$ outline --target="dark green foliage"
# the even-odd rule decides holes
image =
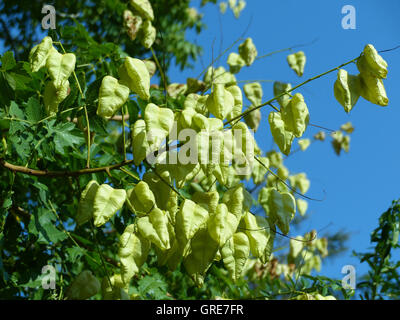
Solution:
[[[371,233],[371,244],[375,244],[372,251],[365,253],[354,253],[362,262],[366,262],[369,266],[368,274],[364,277],[364,281],[358,284],[358,288],[362,290],[361,298],[370,300],[381,299],[398,299],[400,295],[400,260],[396,261],[391,258],[398,256],[400,245],[399,241],[400,225],[400,200],[394,201],[391,207],[379,217],[379,226]]]

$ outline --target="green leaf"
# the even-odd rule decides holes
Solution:
[[[3,71],[7,71],[13,69],[16,65],[16,63],[13,52],[12,51],[8,51],[4,53],[5,54],[1,57],[2,69]]]
[[[25,110],[25,114],[27,118],[28,121],[35,123],[41,120],[44,112],[43,113],[43,108],[39,101],[34,97],[30,97],[26,105]]]

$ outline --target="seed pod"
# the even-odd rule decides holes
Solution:
[[[124,24],[124,26],[128,35],[131,40],[135,40],[137,36],[142,25],[143,20],[140,16],[136,15],[135,15],[129,10],[125,10],[123,14]]]
[[[242,232],[239,232],[234,234],[221,250],[221,254],[224,262],[224,264],[228,271],[231,279],[234,281],[238,280],[242,275],[243,272],[250,253],[250,243],[248,238],[246,234]]]
[[[275,142],[278,146],[282,153],[286,155],[289,155],[292,143],[294,139],[293,133],[286,130],[285,128],[285,124],[281,117],[281,113],[277,112],[271,112],[268,119],[270,126],[271,131]]]
[[[110,185],[103,184],[98,187],[94,200],[93,205],[94,226],[99,227],[104,225],[117,211],[121,209],[126,199],[126,191],[122,189],[113,189]]]
[[[99,185],[96,180],[91,180],[87,185],[84,190],[81,194],[81,197],[78,206],[76,221],[78,226],[83,224],[90,220],[93,216],[93,205],[95,196],[98,189]]]
[[[302,76],[304,72],[304,68],[306,63],[306,57],[303,51],[299,51],[299,52],[291,54],[287,56],[287,61],[291,69],[295,71],[298,76],[300,77]]]
[[[240,115],[242,112],[243,103],[242,92],[239,86],[235,85],[231,85],[233,86],[226,87],[226,90],[230,92],[232,95],[234,99],[234,106],[231,112],[227,114],[227,119],[228,121]]]
[[[29,60],[31,67],[32,72],[36,72],[44,66],[45,66],[46,62],[47,59],[49,54],[53,48],[52,43],[52,38],[47,36],[45,37],[44,37],[40,44],[39,44],[32,48],[29,55]]]
[[[258,129],[261,119],[261,113],[260,109],[256,109],[248,114],[244,117],[245,122],[248,126],[250,128],[256,132]]]
[[[154,21],[154,15],[153,10],[151,4],[149,0],[130,0],[130,3],[133,8],[144,18],[152,21],[153,19]]]
[[[224,67],[223,68],[222,66],[215,69],[213,67],[209,67],[207,70],[206,74],[204,76],[203,80],[207,85],[211,85],[211,83],[220,84],[224,84],[228,86],[236,84],[236,80],[235,75],[231,73],[226,71]]]
[[[236,19],[238,19],[240,15],[240,14],[245,7],[246,6],[246,2],[243,0],[239,0],[238,4],[233,8],[233,12]]]
[[[334,84],[334,95],[336,99],[344,108],[346,112],[350,112],[358,100],[360,95],[360,78],[357,76],[349,75],[347,71],[343,69],[340,69],[337,75],[337,79]]]
[[[374,77],[383,79],[387,77],[387,67],[388,65],[386,61],[380,56],[372,44],[367,44],[364,49],[363,54],[357,61],[357,67],[361,74],[369,74]]]
[[[311,140],[309,139],[299,139],[298,142],[299,145],[301,150],[304,151],[310,146],[311,142]]]
[[[227,9],[227,3],[225,2],[220,2],[219,6],[220,12],[221,14],[225,14],[225,13]]]
[[[131,132],[132,136],[132,152],[135,165],[138,166],[146,157],[149,151],[149,145],[147,140],[146,125],[145,121],[142,119],[140,119],[135,122]]]
[[[99,91],[99,99],[97,111],[97,115],[108,118],[114,115],[125,103],[129,97],[129,88],[119,83],[118,80],[113,77],[109,76],[105,76],[102,81]]]
[[[70,88],[69,81],[65,80],[62,84],[57,87],[55,86],[54,81],[47,82],[44,91],[44,95],[43,99],[46,112],[47,116],[55,115],[58,111],[58,105],[67,97]]]
[[[144,64],[145,64],[147,69],[149,73],[149,76],[152,77],[155,73],[157,69],[155,62],[154,62],[151,60],[143,60]]]
[[[141,43],[145,48],[149,49],[153,44],[156,38],[156,30],[154,26],[152,25],[150,20],[145,20],[142,26],[141,31]]]
[[[230,53],[230,54],[228,57],[227,64],[228,64],[230,68],[230,72],[234,74],[238,73],[241,69],[246,64],[242,57],[239,54],[235,53]]]
[[[165,250],[170,249],[170,240],[168,228],[168,218],[166,212],[159,209],[155,207],[149,214],[145,216],[138,219],[137,222],[138,230],[142,237],[150,241],[160,249]]]
[[[241,57],[245,62],[247,66],[250,66],[254,61],[258,53],[256,48],[251,38],[247,38],[239,47],[238,50]]]
[[[261,104],[263,92],[261,84],[259,82],[255,82],[253,83],[249,83],[244,85],[243,89],[245,94],[247,98],[252,104],[253,106],[257,106]]]
[[[306,104],[305,104],[303,96],[299,93],[296,93],[287,105],[282,111],[282,119],[285,124],[285,130],[292,132],[296,137],[301,137],[306,129],[309,122],[309,112]]]
[[[207,108],[213,115],[219,119],[224,120],[226,117],[232,110],[234,106],[234,99],[231,93],[224,88],[226,87],[222,84],[214,84],[214,90],[208,98],[206,104]]]
[[[273,90],[274,96],[277,96],[291,89],[292,87],[290,83],[285,83],[276,81],[273,85]],[[285,94],[277,99],[278,102],[281,107],[281,109],[285,107],[290,100],[290,96],[289,94]]]
[[[48,57],[46,61],[46,66],[51,77],[54,82],[54,86],[58,88],[61,87],[70,76],[75,68],[76,58],[73,53],[60,54],[53,48],[50,52]]]
[[[372,103],[382,106],[387,106],[389,102],[384,85],[382,79],[373,77],[370,74],[362,73],[360,75],[360,84],[361,88],[360,92],[362,97]]]
[[[153,193],[150,189],[147,183],[141,180],[134,188],[127,191],[127,205],[130,210],[134,213],[139,216],[143,216],[149,213],[155,206],[155,198]]]
[[[226,242],[232,237],[236,230],[239,223],[235,215],[229,212],[227,206],[222,203],[217,206],[215,214],[211,215],[207,223],[207,227],[211,237],[218,243],[220,247],[223,247]]]
[[[121,261],[121,273],[122,279],[125,284],[128,284],[131,279],[135,274],[139,272],[139,268],[143,265],[146,260],[151,247],[151,243],[150,242],[134,232],[134,225],[129,225],[121,236],[119,242],[119,250],[118,255]]]
[[[68,299],[77,300],[85,300],[93,296],[99,292],[101,288],[101,285],[97,278],[88,270],[84,270],[76,277],[69,288],[67,289],[66,296]]]
[[[143,61],[135,58],[127,57],[124,62],[119,69],[120,83],[130,88],[130,90],[139,95],[140,98],[146,101],[150,99],[150,77],[148,69]]]

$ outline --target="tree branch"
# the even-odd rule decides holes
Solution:
[[[5,168],[14,172],[22,173],[33,176],[59,177],[73,176],[77,176],[86,174],[90,174],[100,172],[107,172],[111,170],[119,169],[119,168],[133,163],[133,160],[124,161],[120,163],[112,165],[102,167],[94,168],[89,168],[73,171],[56,171],[38,170],[16,165],[9,163],[3,159],[0,158],[0,165]]]

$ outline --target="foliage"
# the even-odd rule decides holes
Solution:
[[[238,47],[236,59],[228,59],[236,74],[229,72],[222,66],[205,69],[203,79],[189,78],[186,84],[170,83],[160,62],[160,51],[167,52],[166,60],[174,58],[185,68],[190,52],[180,46],[190,46],[182,37],[194,12],[187,13],[188,1],[158,2],[154,5],[146,0],[126,2],[103,1],[99,7],[77,5],[82,10],[83,21],[71,17],[72,4],[66,4],[67,17],[59,31],[49,31],[49,35],[27,49],[25,28],[16,42],[24,59],[16,59],[10,50],[1,56],[0,91],[0,125],[2,142],[0,150],[0,295],[5,298],[54,299],[185,299],[191,298],[302,299],[330,299],[336,290],[346,299],[352,294],[341,288],[336,280],[310,276],[314,270],[320,271],[322,260],[328,256],[328,241],[313,232],[293,238],[287,236],[297,217],[307,215],[307,192],[311,184],[305,173],[293,173],[285,166],[283,157],[308,148],[313,142],[325,140],[325,132],[320,132],[311,139],[303,136],[311,124],[305,96],[295,90],[314,79],[339,69],[335,68],[293,87],[289,84],[275,83],[273,87],[274,97],[263,103],[261,84],[245,85],[244,92],[251,105],[244,105],[242,91],[236,78],[241,68],[250,67],[257,57],[257,49],[251,38],[245,39]],[[345,66],[365,58],[358,76],[360,96],[381,106],[387,100],[382,81],[385,64],[369,44],[361,55],[341,65]],[[262,121],[259,109],[265,106],[273,108],[268,118],[272,136],[279,150],[261,151],[251,132]],[[335,152],[348,151],[352,127],[349,122],[332,133],[332,142]],[[45,290],[41,284],[46,277],[41,268],[47,265],[54,266],[57,274],[55,291]],[[301,77],[305,65],[305,53],[288,59],[291,68]],[[98,28],[99,19],[90,19],[93,10],[110,22],[104,30]],[[236,17],[244,7],[243,1],[228,1]],[[164,88],[150,85],[156,68]],[[152,28],[165,33],[164,43],[159,43]],[[15,12],[14,6],[4,5],[1,10],[9,14]],[[151,62],[143,57],[149,47],[152,57]],[[287,241],[284,248],[278,246],[280,237]],[[30,13],[23,11],[22,18],[33,19]],[[293,150],[293,142],[298,138],[299,149]],[[345,87],[340,92],[345,95],[351,90]],[[124,26],[132,29],[125,36]]]
[[[369,268],[368,274],[364,277],[364,281],[360,282],[357,286],[361,291],[360,297],[363,299],[373,300],[378,299],[398,299],[400,295],[400,277],[399,273],[400,261],[393,261],[392,257],[399,251],[395,250],[400,248],[399,238],[400,230],[400,200],[394,201],[391,207],[379,217],[379,226],[371,233],[371,244],[376,243],[372,252],[362,253],[355,253],[362,263],[365,262],[368,264]]]

